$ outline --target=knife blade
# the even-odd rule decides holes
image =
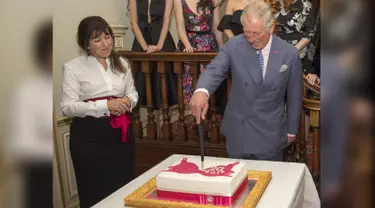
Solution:
[[[205,169],[204,168],[204,129],[202,123],[202,122],[198,125],[199,131],[200,143],[200,147],[201,163],[201,170]]]

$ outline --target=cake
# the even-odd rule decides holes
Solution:
[[[170,166],[161,172],[156,177],[156,193],[159,198],[175,201],[182,201],[203,204],[209,204],[221,206],[226,206],[233,205],[238,198],[246,189],[248,185],[248,171],[245,163],[237,161],[220,158],[205,159],[203,169],[200,167],[201,163],[200,158],[191,157],[193,158],[183,158]]]

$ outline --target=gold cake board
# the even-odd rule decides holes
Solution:
[[[156,177],[154,177],[133,192],[124,199],[125,205],[126,207],[149,208],[223,208],[229,206],[220,206],[205,204],[199,204],[188,202],[181,202],[147,198],[148,195],[156,189]],[[243,208],[255,208],[261,197],[263,193],[267,187],[272,178],[272,172],[268,171],[264,171],[248,170],[248,179],[256,182],[254,186],[250,191],[242,205]]]

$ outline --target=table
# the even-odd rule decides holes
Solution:
[[[257,208],[320,208],[320,201],[319,196],[311,175],[306,165],[302,163],[278,162],[265,161],[241,160],[246,163],[249,170],[272,171],[272,179],[257,205]],[[199,156],[174,154],[152,168],[129,183],[104,199],[95,205],[94,208],[124,208],[124,198],[141,186],[150,179],[158,174],[161,170],[166,168],[175,162],[185,157],[201,157]],[[234,161],[238,159],[230,159]]]

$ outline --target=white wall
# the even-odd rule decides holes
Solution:
[[[62,65],[80,54],[79,49],[76,43],[76,34],[78,25],[81,20],[87,16],[96,15],[103,17],[110,25],[124,25],[129,27],[125,36],[124,44],[125,49],[130,50],[133,42],[134,37],[130,28],[129,18],[127,14],[127,0],[105,0],[101,1],[97,0],[65,0],[61,1],[56,1],[55,7],[54,20],[53,22],[54,26],[54,52],[53,56],[54,60],[54,104],[56,112],[56,116],[57,120],[62,117],[60,110],[59,104],[61,93],[62,69]],[[176,43],[178,39],[174,19],[171,23],[171,31]]]
[[[0,8],[0,27],[2,30],[0,37],[0,52],[1,67],[0,74],[0,125],[0,137],[4,138],[7,123],[5,121],[10,118],[10,111],[12,110],[10,101],[14,92],[16,86],[27,80],[27,78],[34,74],[36,70],[36,67],[32,51],[32,42],[37,28],[41,22],[45,20],[52,8],[42,0],[29,1],[19,0],[14,0],[12,1],[2,1]],[[40,5],[37,7],[33,5]]]

